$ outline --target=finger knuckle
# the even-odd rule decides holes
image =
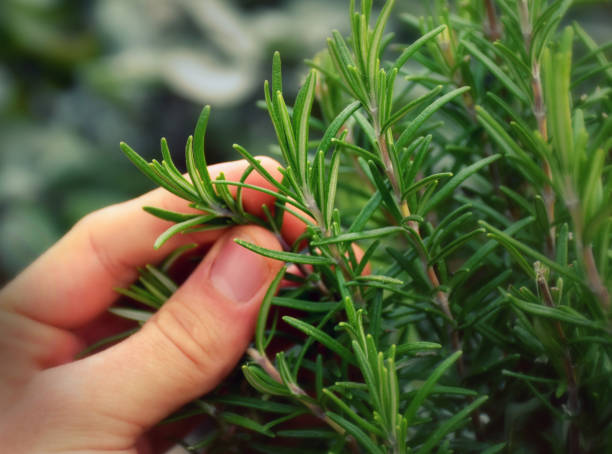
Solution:
[[[152,322],[159,333],[163,343],[177,354],[176,360],[199,374],[208,375],[214,370],[217,362],[217,356],[221,346],[219,345],[220,333],[214,323],[210,323],[190,309],[188,305],[173,301],[156,314]]]

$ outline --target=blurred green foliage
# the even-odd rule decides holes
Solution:
[[[183,0],[171,3],[163,0],[106,0],[81,2],[72,0],[3,0],[0,5],[0,135],[3,144],[0,154],[0,285],[18,272],[54,242],[83,215],[102,206],[125,200],[153,187],[134,175],[133,168],[119,151],[118,142],[124,138],[151,157],[158,149],[158,136],[166,136],[171,145],[181,145],[203,103],[213,104],[214,112],[208,141],[211,162],[239,158],[230,147],[237,140],[265,153],[273,135],[266,118],[255,105],[261,91],[260,81],[272,51],[280,48],[288,58],[289,92],[296,92],[304,72],[303,59],[323,46],[327,31],[343,20],[343,4],[311,1],[312,10],[299,1],[253,1]]]

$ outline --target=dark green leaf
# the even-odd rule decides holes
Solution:
[[[431,211],[440,203],[450,196],[455,189],[464,181],[469,177],[484,167],[495,161],[501,157],[501,155],[497,154],[483,159],[467,167],[462,169],[455,175],[439,190],[434,194],[424,207],[422,211],[423,215]]]

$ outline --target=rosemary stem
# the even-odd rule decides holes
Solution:
[[[544,99],[541,78],[540,63],[534,56],[531,66],[531,84],[533,96],[533,112],[536,119],[539,133],[545,143],[548,143],[548,136],[546,107]],[[542,197],[545,205],[549,226],[549,234],[547,240],[547,244],[550,256],[555,256],[555,247],[556,229],[554,225],[555,217],[555,204],[556,198],[552,186],[553,178],[550,163],[543,158],[542,167],[548,181],[542,189]],[[523,37],[527,55],[530,55],[533,30],[529,18],[529,9],[527,0],[522,0],[518,2],[518,10],[521,30]]]
[[[314,403],[314,399],[309,399],[308,401],[298,398],[298,396],[304,397],[308,397],[308,394],[298,385],[294,383],[289,386],[292,393],[296,396],[297,400],[309,409],[313,415],[322,420],[338,433],[341,435],[345,435],[346,431],[328,417],[320,406]],[[247,352],[254,362],[260,366],[268,375],[271,378],[279,384],[284,384],[279,372],[266,355],[262,355],[260,352],[253,348],[249,348]]]
[[[494,41],[498,40],[501,36],[499,25],[497,18],[495,7],[493,0],[484,0],[485,5],[487,13],[488,25],[487,35],[490,41]]]
[[[576,423],[576,418],[580,411],[580,405],[576,372],[570,349],[567,342],[567,338],[564,330],[559,321],[555,321],[555,327],[559,339],[563,347],[563,362],[568,390],[568,409],[571,415],[570,427],[568,431],[567,447],[570,454],[575,454],[579,452],[579,443],[580,433],[579,428]],[[554,301],[547,281],[544,275],[543,269],[539,264],[536,268],[536,277],[538,288],[546,306],[551,307],[555,307]]]

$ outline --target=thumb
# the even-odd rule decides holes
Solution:
[[[282,266],[281,262],[262,257],[236,244],[233,239],[240,238],[266,248],[279,250],[280,246],[273,234],[260,227],[242,226],[231,229],[221,237],[189,278],[139,332],[117,345],[98,354],[72,364],[71,382],[79,377],[77,387],[82,400],[86,395],[88,411],[96,410],[103,415],[114,415],[122,421],[129,421],[143,430],[158,422],[178,407],[211,390],[229,373],[243,354],[251,339],[260,304],[270,284]]]

